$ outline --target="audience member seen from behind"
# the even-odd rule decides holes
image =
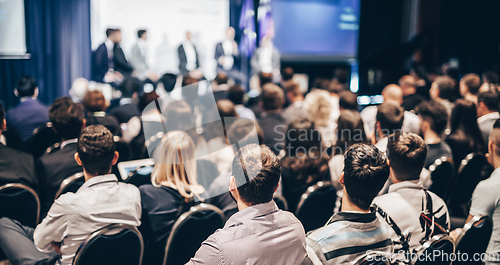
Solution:
[[[368,144],[369,140],[366,135],[361,117],[359,112],[350,110],[342,110],[337,122],[336,135],[336,143],[333,148],[332,157],[329,162],[329,165],[332,183],[336,186],[338,190],[342,189],[339,182],[344,166],[344,154],[353,144],[360,143]]]
[[[11,183],[20,183],[28,186],[38,192],[38,180],[35,175],[34,170],[34,163],[33,156],[6,146],[2,143],[0,143],[0,186]],[[2,103],[0,103],[0,136],[6,128],[5,112]]]
[[[483,139],[483,137],[477,123],[477,118],[476,105],[471,101],[459,99],[455,102],[455,106],[452,112],[450,121],[451,129],[451,133],[444,139],[451,149],[455,167],[458,169],[462,161],[468,154],[477,152],[486,153],[487,151],[487,147]]]
[[[284,89],[286,93],[286,96],[290,102],[290,105],[284,110],[283,115],[285,119],[289,122],[297,118],[302,118],[306,116],[303,107],[304,95],[300,88],[298,84],[292,81],[290,81],[284,84]]]
[[[322,142],[320,133],[314,128],[314,123],[306,118],[297,118],[288,125],[287,136],[285,140],[285,157],[281,160],[282,174],[282,192],[288,204],[288,210],[293,213],[296,212],[296,209],[302,195],[309,186],[313,185],[319,181],[330,181],[330,171],[328,165],[328,159]]]
[[[479,89],[481,85],[481,81],[480,77],[476,74],[468,74],[464,76],[463,76],[461,80],[460,79],[459,88],[460,94],[464,99],[474,103],[477,105],[478,104],[477,100],[478,92],[479,94]]]
[[[441,138],[448,123],[448,113],[445,106],[436,101],[426,101],[417,106],[416,111],[421,119],[421,134],[427,146],[427,156],[425,164],[425,168],[427,169],[438,159],[444,157],[449,158],[453,158],[451,149],[447,143]]]
[[[256,119],[254,112],[250,109],[244,106],[244,103],[246,94],[245,90],[240,86],[242,85],[235,85],[231,87],[230,87],[227,94],[228,99],[235,105],[235,109],[238,114],[239,117],[249,119],[255,121]]]
[[[344,110],[348,110],[359,111],[357,99],[357,94],[352,92],[348,90],[340,92],[339,95],[339,105],[340,111]]]
[[[335,141],[335,137],[334,132],[336,124],[336,120],[332,122],[332,117],[333,109],[331,103],[328,99],[329,97],[329,93],[323,90],[316,89],[307,94],[302,107],[305,114],[305,117],[312,121],[314,121],[315,129],[321,133],[322,140],[324,144],[327,148],[331,147]]]
[[[380,150],[383,152],[386,152],[388,139],[388,136],[398,131],[401,131],[401,128],[404,121],[404,109],[401,107],[394,104],[388,103],[384,103],[379,105],[377,110],[376,119],[375,132],[372,139],[372,143]]]
[[[27,151],[29,147],[28,142],[35,129],[45,124],[49,121],[49,108],[41,103],[37,98],[39,93],[39,89],[34,78],[26,75],[19,79],[14,90],[15,95],[19,98],[20,102],[16,107],[8,111],[6,115],[7,127],[8,130],[14,133],[18,136],[21,143],[21,149]]]
[[[428,227],[426,222],[422,222],[421,213],[425,214],[446,230],[449,230],[450,224],[448,210],[444,201],[437,195],[425,189],[423,185],[419,182],[421,172],[425,163],[427,152],[427,148],[423,139],[419,136],[415,134],[406,132],[399,132],[387,137],[389,138],[387,150],[390,168],[390,178],[393,184],[389,188],[388,193],[375,198],[373,203],[389,216],[401,231],[400,235],[388,225],[387,227],[391,234],[393,241],[401,243],[401,235],[405,236],[409,249],[413,250],[420,246],[423,239],[428,239],[432,232],[430,227]],[[424,208],[429,197],[433,206],[430,209]],[[378,215],[381,222],[387,224],[388,217]],[[403,247],[400,243],[395,246],[395,252]],[[437,232],[438,228],[433,230]]]
[[[267,84],[262,87],[261,99],[260,103],[264,111],[258,121],[258,122],[264,133],[264,144],[271,148],[271,149],[276,155],[283,149],[284,137],[286,130],[286,125],[287,123],[285,119],[282,115],[282,107],[284,103],[284,94],[282,89],[276,85],[272,84]]]
[[[87,93],[83,99],[82,104],[86,111],[85,116],[87,125],[95,125],[99,124],[104,126],[114,134],[112,135],[121,135],[121,130],[117,120],[114,116],[110,115],[105,112],[108,106],[108,104],[102,92],[95,90],[87,92]]]
[[[204,242],[194,257],[186,264],[244,264],[249,262],[253,264],[301,264],[306,256],[305,245],[305,232],[299,220],[291,213],[280,210],[273,200],[273,195],[279,184],[281,169],[278,159],[268,147],[263,145],[250,144],[241,148],[233,159],[232,168],[232,174],[229,188],[232,195],[237,202],[239,212],[228,219],[224,227],[213,234]]]
[[[403,108],[407,111],[409,111],[414,110],[417,105],[421,103],[424,99],[423,95],[417,94],[416,82],[415,78],[411,75],[406,75],[402,77],[401,77],[398,82],[399,86],[402,88],[403,94],[403,103],[401,104]]]
[[[451,115],[452,110],[454,105],[450,101],[454,94],[455,81],[451,78],[447,76],[438,76],[432,84],[429,91],[431,99],[442,104],[446,108],[448,115]]]
[[[491,131],[496,120],[500,118],[499,109],[499,94],[495,92],[483,92],[478,95],[478,100],[477,111],[478,117],[477,122],[482,134],[484,140],[487,142]]]
[[[142,207],[142,224],[139,228],[144,239],[145,249],[143,264],[162,264],[167,240],[175,221],[183,212],[188,210],[194,198],[203,192],[203,188],[197,185],[197,167],[194,153],[195,149],[195,145],[189,135],[181,131],[172,131],[163,137],[162,142],[157,146],[153,156],[156,162],[151,177],[151,184],[140,186],[141,201]]]
[[[392,243],[389,232],[379,221],[374,210],[370,208],[372,202],[387,181],[390,171],[385,154],[372,145],[362,144],[355,144],[346,152],[344,172],[339,181],[343,187],[343,192],[341,212],[334,214],[325,226],[307,234],[307,256],[303,264],[350,264],[369,250],[392,253]],[[345,235],[350,235],[347,241]]]
[[[56,148],[49,153],[44,154],[38,161],[36,165],[36,171],[39,179],[40,191],[39,195],[41,202],[42,214],[48,211],[54,200],[61,183],[67,178],[78,172],[82,172],[82,168],[75,160],[73,156],[77,151],[77,142],[82,130],[86,124],[84,117],[84,111],[82,105],[78,103],[74,103],[69,97],[63,97],[55,100],[50,109],[49,116],[54,130],[62,139],[62,143]]]
[[[116,117],[116,118],[120,124],[126,123],[133,117],[137,117],[141,115],[141,114],[136,103],[138,96],[139,87],[138,82],[140,81],[133,79],[127,79],[120,85],[119,89],[123,95],[119,100],[118,105],[110,110],[111,114]]]
[[[94,125],[84,129],[78,141],[77,152],[71,155],[83,169],[85,182],[76,193],[69,192],[60,196],[54,203],[46,217],[35,229],[23,226],[17,221],[7,218],[0,219],[0,246],[12,264],[72,264],[75,254],[90,234],[111,224],[123,224],[135,226],[140,225],[141,209],[140,195],[139,191],[135,186],[119,182],[116,176],[111,173],[111,166],[117,162],[119,154],[115,150],[115,145],[112,134],[103,125]]]

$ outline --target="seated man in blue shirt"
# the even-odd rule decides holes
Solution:
[[[0,219],[0,246],[12,264],[20,264],[25,265],[44,264],[48,265],[57,264],[67,265],[71,264],[77,250],[91,233],[108,225],[118,223],[136,226],[140,226],[141,210],[140,192],[135,186],[119,182],[116,176],[111,173],[111,166],[117,162],[119,154],[115,150],[115,146],[112,133],[101,125],[94,125],[84,129],[78,141],[78,147],[74,157],[78,164],[83,165],[85,182],[76,193],[67,193],[60,196],[53,204],[44,220],[35,229],[21,225],[18,221],[7,218]]]
[[[305,232],[300,222],[293,214],[279,210],[273,200],[273,195],[278,186],[281,170],[279,159],[274,154],[267,146],[254,144],[243,146],[234,158],[232,164],[232,175],[230,181],[230,193],[237,202],[239,211],[228,220],[223,228],[218,230],[205,241],[192,259],[186,264],[211,264],[215,265],[224,264],[284,264],[288,265],[301,264],[306,256],[305,243]]]
[[[339,181],[343,188],[342,206],[341,212],[333,215],[325,226],[316,230],[309,232],[306,239],[307,245],[307,255],[304,264],[329,264],[353,264],[356,259],[371,251],[392,252],[392,241],[390,237],[389,230],[378,221],[375,211],[369,206],[387,181],[390,171],[386,156],[377,148],[371,145],[363,144],[355,144],[346,152],[344,160],[345,166]]]

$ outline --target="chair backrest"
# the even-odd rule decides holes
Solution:
[[[374,251],[366,254],[362,256],[356,260],[355,265],[390,265],[390,253],[386,253]]]
[[[432,184],[429,190],[436,194],[441,198],[445,199],[449,191],[454,174],[454,170],[453,159],[446,157],[442,157],[437,159],[429,168],[429,171],[431,176]]]
[[[448,265],[452,263],[452,259],[451,257],[455,250],[455,245],[453,239],[449,236],[445,234],[440,234],[432,237],[432,238],[416,249],[416,255],[413,256],[411,262],[412,265],[434,264],[439,265]],[[439,255],[435,255],[436,251],[440,253]]]
[[[85,181],[84,177],[83,172],[78,172],[67,178],[62,182],[58,191],[57,191],[55,199],[56,199],[63,194],[68,192],[72,192],[74,193],[83,185]]]
[[[223,212],[218,208],[212,205],[202,203],[196,206],[191,207],[189,211],[182,214],[174,224],[171,233],[168,238],[165,252],[164,265],[172,265],[185,264],[192,258],[203,242],[205,240],[218,229],[223,227],[225,218]]]
[[[493,222],[491,218],[487,216],[476,216],[465,225],[461,233],[456,240],[456,248],[455,253],[467,253],[469,257],[474,257],[474,255],[480,255],[485,252],[489,243],[491,237],[493,226]],[[454,264],[482,264],[481,260],[474,262],[471,260],[467,261],[454,261],[453,265]]]
[[[38,128],[33,131],[33,134],[30,139],[30,153],[34,156],[35,160],[41,156],[46,152],[48,148],[57,143],[61,141],[61,139],[54,131],[50,122]]]
[[[151,174],[154,166],[150,165],[141,165],[143,166],[138,166],[135,170],[131,171],[128,176],[125,180],[124,182],[127,183],[134,185],[138,187],[142,185],[151,184]]]
[[[472,196],[474,190],[478,183],[482,180],[481,175],[484,166],[488,163],[483,153],[471,153],[463,159],[459,168],[458,173],[453,184],[447,203],[450,208],[454,208],[460,205],[468,203]]]
[[[316,229],[325,225],[331,216],[333,215],[337,198],[337,191],[330,181],[320,181],[314,185],[310,186],[302,196],[297,207],[296,216],[302,223],[306,232]]]
[[[7,129],[9,128],[5,128],[5,129],[2,133],[5,138],[7,146],[15,149],[19,149],[20,147],[20,139],[18,135],[14,132],[10,130]]]
[[[273,197],[274,202],[275,202],[279,209],[284,210],[284,211],[288,210],[288,205],[286,200],[283,196],[276,194],[274,194]]]
[[[142,236],[136,227],[123,224],[112,224],[96,231],[89,236],[78,251],[73,261],[73,265],[141,265],[144,246]]]
[[[34,228],[38,224],[40,213],[40,201],[36,192],[28,186],[17,183],[11,183],[0,187],[0,217],[8,217],[18,221],[22,224]]]

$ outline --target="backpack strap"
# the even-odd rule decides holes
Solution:
[[[375,208],[377,213],[381,216],[394,231],[399,238],[399,242],[393,242],[402,246],[402,248],[405,252],[409,251],[409,242],[411,237],[411,233],[407,235],[404,235],[399,227],[390,216],[377,205],[373,204]]]

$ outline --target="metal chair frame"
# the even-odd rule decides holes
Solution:
[[[59,188],[57,192],[55,197],[56,199],[60,197],[59,196],[63,194],[64,189],[69,185],[77,180],[81,179],[79,178],[84,178],[84,176],[83,172],[78,172],[67,178],[61,183]]]

